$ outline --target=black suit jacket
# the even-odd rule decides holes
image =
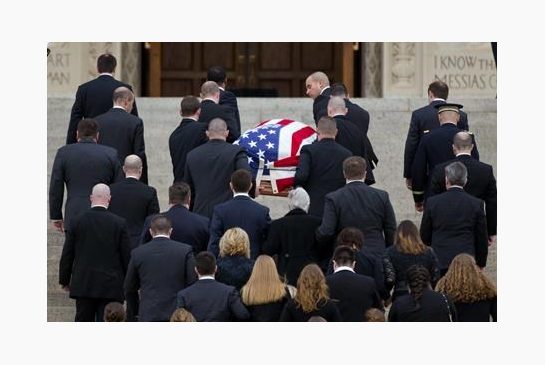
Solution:
[[[240,128],[237,124],[234,111],[228,106],[224,105],[220,105],[211,100],[203,100],[201,103],[201,109],[200,116],[198,121],[207,125],[212,119],[217,118],[221,118],[226,122],[229,133],[227,138],[227,142],[231,143],[240,137]]]
[[[376,287],[374,279],[367,276],[360,275],[348,270],[341,270],[326,277],[326,282],[328,286],[330,298],[338,301],[337,304],[343,321],[364,321],[365,317],[365,312],[372,307],[383,310],[383,306]]]
[[[324,215],[320,226],[317,231],[317,238],[319,242],[332,244],[335,237],[344,227],[355,227],[361,229],[365,238],[365,245],[369,252],[375,252],[380,255],[385,251],[385,247],[389,246],[393,243],[396,226],[395,214],[387,192],[370,187],[362,182],[352,182],[334,192],[327,194],[325,198]]]
[[[295,176],[295,186],[301,186],[306,190],[310,198],[309,214],[321,217],[323,214],[324,198],[326,194],[345,186],[345,180],[342,168],[342,164],[345,159],[352,156],[352,152],[342,146],[333,139],[327,138],[302,147]]]
[[[353,156],[358,156],[366,158],[366,154],[364,142],[364,135],[356,125],[344,115],[338,115],[334,117],[336,123],[338,132],[337,133],[335,140],[338,143],[342,146],[351,151]]]
[[[160,213],[170,218],[172,225],[172,231],[170,239],[190,245],[195,255],[202,251],[206,250],[209,239],[209,219],[198,214],[191,212],[184,206],[178,204],[172,206],[168,211]],[[140,245],[149,242],[152,238],[149,229],[153,216],[146,217],[140,238]]]
[[[53,165],[50,182],[49,197],[50,217],[53,221],[63,219],[62,207],[65,183],[66,184],[67,196],[64,218],[65,227],[69,227],[71,218],[87,210],[90,206],[89,197],[94,185],[101,183],[109,185],[124,178],[115,149],[94,143],[91,139],[85,139],[75,144],[66,145],[58,149]]]
[[[212,279],[202,279],[177,294],[177,308],[184,308],[193,314],[193,315],[198,322],[207,321],[216,321],[249,320],[250,314],[242,302],[239,293],[233,286],[229,286]]]
[[[94,206],[71,222],[71,226],[67,231],[59,266],[59,283],[64,286],[70,285],[70,298],[95,298],[112,299],[123,302],[124,298],[123,291],[123,284],[130,256],[130,243],[125,220],[108,211],[103,207]]]
[[[173,168],[174,182],[182,181],[184,172],[187,155],[191,150],[207,142],[208,138],[206,135],[206,125],[204,124],[188,118],[183,118],[180,124],[172,133],[169,138],[169,149]]]
[[[318,263],[321,259],[326,257],[329,259],[330,255],[322,254],[315,240],[315,232],[322,220],[318,217],[307,214],[304,210],[297,208],[287,213],[285,216],[272,222],[269,231],[268,237],[263,247],[263,253],[271,256],[278,255],[278,273],[287,279],[288,284],[296,286],[299,275],[302,270],[307,264],[314,263]]]
[[[316,124],[322,116],[327,116],[327,107],[331,94],[331,89],[328,85],[328,87],[323,89],[322,93],[315,98],[313,102],[313,117]]]
[[[146,217],[153,214],[159,213],[159,206],[156,189],[152,187],[148,186],[134,178],[125,178],[125,179],[110,186],[111,198],[108,210],[113,213],[126,219],[128,226],[132,249],[137,247]]]
[[[66,144],[77,143],[76,137],[77,125],[82,118],[93,118],[106,112],[113,107],[113,93],[116,88],[124,86],[132,90],[131,86],[115,79],[111,76],[107,75],[102,75],[94,79],[79,86],[76,95],[75,101],[72,108],[66,140]],[[135,100],[131,114],[138,116],[136,102]]]
[[[437,111],[435,105],[443,104],[446,102],[438,99],[423,107],[413,111],[406,140],[404,155],[404,169],[403,176],[406,178],[412,178],[412,166],[418,146],[423,135],[439,127],[440,126]],[[459,129],[467,131],[469,130],[467,114],[460,110],[460,118],[457,125]]]
[[[432,174],[428,196],[429,197],[439,194],[446,191],[444,168],[451,163],[456,161],[461,162],[466,166],[468,173],[467,182],[463,189],[473,196],[477,197],[485,202],[486,217],[488,234],[489,236],[496,235],[497,229],[497,195],[496,180],[494,176],[492,166],[479,161],[468,155],[458,155],[455,159],[436,166]]]
[[[457,254],[466,253],[473,255],[478,266],[485,267],[488,253],[488,240],[483,201],[470,195],[461,188],[454,187],[443,193],[432,197],[427,200],[420,228],[421,237],[424,243],[432,246],[438,258],[440,269],[447,269],[453,259]]]
[[[425,288],[419,301],[420,308],[416,310],[415,307],[416,303],[411,295],[405,295],[401,296],[393,302],[388,315],[388,322],[449,322],[449,308],[453,321],[458,321],[456,310],[454,304],[447,295],[443,295],[428,288]]]
[[[195,270],[195,262],[191,246],[163,237],[157,237],[147,244],[139,247],[132,252],[124,285],[127,301],[127,321],[133,321],[137,312],[139,321],[169,321],[170,317],[176,308],[176,296],[179,291],[187,287],[197,280]],[[138,304],[138,289],[140,299]]]
[[[142,175],[140,179],[143,183],[148,184],[148,174],[147,159],[145,151],[144,132],[143,120],[138,117],[127,113],[124,109],[118,108],[113,108],[106,112],[96,117],[99,127],[99,134],[98,143],[104,145],[109,146],[116,149],[118,153],[118,157],[121,165],[123,165],[125,159],[128,155],[135,154],[141,158],[143,166]]]
[[[211,218],[214,206],[230,199],[232,195],[229,185],[231,174],[238,169],[246,169],[250,171],[246,152],[243,147],[236,145],[232,145],[222,140],[213,139],[189,152],[187,156],[186,164],[184,174],[184,180],[190,185],[194,204],[193,211],[206,217]]]
[[[220,88],[220,94],[219,105],[223,105],[227,106],[231,108],[234,114],[238,131],[241,132],[241,128],[240,117],[236,95],[230,91],[226,90],[224,90]]]
[[[250,242],[250,257],[254,259],[261,254],[263,244],[267,237],[271,219],[269,215],[269,208],[262,205],[245,196],[236,196],[231,200],[215,206],[210,224],[210,239],[208,245],[208,250],[218,256],[219,254],[219,242],[224,233],[229,229],[235,227],[240,227],[248,234]]]
[[[419,202],[423,201],[425,197],[423,193],[426,191],[429,183],[429,178],[436,165],[454,159],[454,155],[452,147],[453,139],[456,134],[461,131],[458,127],[451,123],[446,123],[423,136],[419,145],[417,151],[412,168],[412,185],[413,195],[415,202]],[[474,147],[472,151],[472,156],[478,160],[479,156],[476,144],[474,140]]]

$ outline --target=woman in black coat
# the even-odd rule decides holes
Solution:
[[[240,228],[236,227],[227,230],[223,235],[219,244],[220,253],[217,262],[217,267],[216,280],[225,284],[233,286],[239,291],[250,277],[254,263],[250,256],[250,248],[249,238],[246,232]]]
[[[274,260],[269,255],[260,255],[256,260],[250,277],[247,283],[241,288],[241,299],[251,315],[251,321],[268,322],[273,322],[278,321],[283,309],[289,298],[291,298],[286,284],[282,282],[278,274]]]
[[[488,322],[492,319],[493,323],[497,321],[497,295],[496,286],[476,264],[475,260],[471,255],[463,253],[456,256],[451,263],[447,272],[444,277],[438,281],[436,291],[447,294],[453,300],[458,316],[459,321],[470,322]]]
[[[318,265],[314,264],[308,264],[302,271],[297,282],[297,292],[294,299],[289,299],[283,310],[280,321],[299,322],[307,322],[311,317],[318,316],[323,318],[329,322],[333,322],[342,321],[338,307],[333,301],[329,299],[328,288],[322,271]]]
[[[383,261],[384,262],[386,285],[388,290],[394,289],[392,297],[393,302],[397,297],[408,294],[408,288],[406,274],[408,268],[413,265],[421,265],[425,267],[431,275],[431,283],[433,288],[440,276],[437,258],[432,248],[425,245],[422,241],[417,227],[411,220],[404,220],[398,226],[395,237],[394,244],[387,248]]]
[[[407,280],[409,288],[409,295],[400,296],[393,302],[388,315],[388,321],[393,322],[440,322],[457,321],[456,311],[452,302],[447,295],[433,291],[430,285],[430,275],[427,269],[420,265],[413,265],[407,271]]]

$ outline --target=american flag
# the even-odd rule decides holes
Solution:
[[[247,152],[249,165],[256,180],[258,187],[261,180],[270,180],[273,192],[275,194],[293,186],[295,173],[299,158],[301,147],[315,141],[317,137],[316,132],[313,127],[300,122],[288,119],[271,119],[259,123],[255,128],[245,131],[235,143],[245,148]]]

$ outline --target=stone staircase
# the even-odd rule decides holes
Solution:
[[[412,110],[425,105],[427,101],[423,98],[373,99],[351,99],[369,111],[371,118],[369,132],[369,137],[380,160],[377,168],[374,172],[377,183],[373,186],[388,191],[398,220],[411,219],[419,226],[422,214],[415,212],[410,191],[406,189],[402,173],[404,145]],[[168,137],[180,122],[179,109],[180,98],[137,98],[140,117],[144,120],[146,148],[149,170],[149,183],[157,189],[161,210],[168,208],[168,187],[172,181],[172,170],[168,146]],[[297,120],[314,126],[312,119],[312,101],[307,98],[238,98],[242,130],[250,129],[262,120],[277,118],[285,118]],[[481,160],[492,165],[497,176],[496,162],[497,156],[496,99],[458,99],[453,101],[463,104],[468,116],[471,131],[475,133]],[[73,321],[75,313],[75,304],[58,285],[58,266],[64,240],[63,235],[53,230],[48,219],[47,238],[47,315],[48,321]],[[67,97],[48,97],[47,150],[47,180],[49,189],[50,174],[56,150],[64,144],[71,107],[74,99]],[[271,216],[274,220],[284,215],[288,210],[287,199],[267,196],[261,196],[256,199],[271,208]],[[487,271],[496,281],[496,251],[494,246],[489,253]]]

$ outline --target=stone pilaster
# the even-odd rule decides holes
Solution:
[[[385,97],[392,96],[421,96],[422,82],[422,43],[406,42],[384,43],[383,62],[384,66],[383,75],[383,93]]]
[[[362,95],[364,97],[382,97],[382,63],[383,43],[363,43],[363,47],[361,55],[362,59],[361,58],[362,71],[361,75]]]

